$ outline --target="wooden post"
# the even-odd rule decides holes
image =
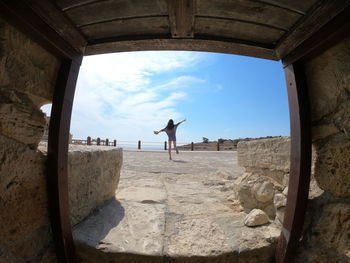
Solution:
[[[75,249],[73,240],[69,213],[68,182],[68,140],[72,107],[76,83],[82,57],[79,61],[69,60],[64,60],[59,71],[53,99],[49,129],[48,146],[47,173],[48,185],[49,205],[52,231],[58,258],[58,262],[75,262]]]
[[[91,137],[89,135],[87,138],[87,145],[91,145]]]
[[[217,145],[217,151],[220,151],[220,144],[218,140]]]
[[[115,139],[113,143],[114,147],[118,146],[117,145],[117,141]]]
[[[98,137],[96,142],[98,146],[100,145],[101,141],[102,140]]]
[[[285,72],[288,94],[290,117],[291,143],[290,170],[286,209],[282,228],[282,232],[277,244],[275,258],[277,263],[285,263],[294,261],[295,253],[302,231],[307,205],[310,179],[311,169],[311,121],[309,109],[308,92],[304,75],[304,70],[302,62],[296,62],[286,67]]]
[[[194,144],[195,143],[191,142],[191,151],[194,151]]]
[[[106,141],[106,146],[109,146],[109,139],[107,137],[106,139],[105,143]]]
[[[140,151],[141,147],[141,141],[139,139],[138,144],[138,148]]]
[[[165,140],[164,145],[164,150],[167,150],[167,142]]]

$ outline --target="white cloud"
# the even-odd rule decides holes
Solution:
[[[74,138],[83,138],[87,136],[107,138],[121,140],[131,140],[162,141],[164,137],[156,137],[152,134],[153,130],[162,128],[170,117],[176,121],[183,117],[181,112],[176,107],[179,102],[188,98],[188,90],[203,82],[203,80],[182,73],[200,61],[202,57],[201,53],[187,52],[131,52],[85,57],[80,72],[74,102],[71,129]],[[167,74],[168,78],[157,78],[163,74]]]

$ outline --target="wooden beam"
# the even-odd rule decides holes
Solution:
[[[51,224],[58,262],[63,262],[70,263],[75,262],[75,252],[70,221],[70,217],[68,189],[68,145],[70,125],[71,114],[76,83],[82,58],[75,60],[68,60],[63,61],[59,72],[55,89],[50,120],[48,143],[48,152],[47,167],[49,206],[51,220]]]
[[[60,10],[58,6],[56,6],[55,2],[50,0],[45,1],[39,0],[25,0],[26,3],[49,25],[63,38],[75,49],[80,53],[84,53],[85,48],[87,44],[87,41],[85,37],[77,28],[69,18]]]
[[[310,38],[306,40],[290,53],[283,58],[284,67],[302,58],[304,60],[309,59],[316,56],[320,54],[334,45],[339,42],[346,37],[350,36],[350,6],[345,9],[338,15],[329,22],[318,31],[313,34]]]
[[[63,36],[58,33],[39,16],[26,2],[18,0],[0,0],[0,15],[4,17],[6,21],[10,23],[16,27],[31,38],[36,42],[42,46],[47,50],[58,57],[64,59],[75,59],[81,57],[82,53],[73,47],[71,45]]]
[[[292,30],[288,33],[277,43],[276,48],[276,53],[281,60],[289,54],[301,44],[316,32],[320,30],[324,25],[330,21],[350,5],[350,0],[325,0],[323,1],[319,1],[306,16],[297,23]]]
[[[171,34],[173,38],[193,38],[194,34],[194,21],[195,19],[194,14],[195,4],[195,0],[168,0],[167,4],[168,8],[170,28],[171,30]]]
[[[311,121],[308,97],[308,92],[303,71],[303,66],[300,62],[292,64],[285,68],[285,72],[288,95],[290,116],[291,138],[291,147],[289,184],[288,189],[287,202],[282,231],[276,250],[275,258],[277,263],[282,263],[293,262],[296,250],[302,231],[307,206],[311,168]]]
[[[198,39],[172,39],[167,36],[161,37],[156,35],[156,37],[133,39],[119,39],[121,38],[111,39],[95,40],[90,42],[86,48],[85,55],[92,55],[116,52],[133,51],[158,50],[176,50],[199,51],[213,52],[222,53],[242,55],[273,60],[279,60],[275,54],[273,47],[261,46],[257,44],[242,41],[226,39],[210,39],[206,38]]]

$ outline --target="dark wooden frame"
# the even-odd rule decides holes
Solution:
[[[281,235],[278,242],[275,255],[275,259],[277,263],[284,263],[293,262],[302,232],[307,206],[310,180],[311,170],[311,154],[312,150],[311,117],[308,90],[304,68],[305,62],[317,56],[350,35],[350,22],[348,18],[350,15],[350,7],[347,7],[334,18],[282,59],[285,73],[288,95],[290,118],[291,140],[290,173],[287,199],[287,203]]]
[[[7,20],[40,44],[63,61],[59,72],[54,94],[53,104],[50,123],[48,153],[48,185],[50,208],[51,224],[56,247],[56,252],[60,262],[75,262],[75,254],[69,215],[67,162],[68,156],[68,139],[72,107],[76,83],[82,58],[82,47],[73,47],[70,40],[66,39],[43,20],[32,8],[23,1],[9,0],[0,0],[0,12]],[[305,214],[309,187],[311,160],[311,125],[308,98],[308,93],[303,68],[304,61],[318,55],[326,49],[337,43],[350,34],[349,18],[349,6],[341,13],[282,58],[285,69],[287,84],[291,125],[291,160],[290,179],[287,206],[281,236],[277,246],[275,258],[277,262],[292,262],[300,238]],[[174,23],[174,29],[184,32],[190,31],[190,22],[181,26]],[[211,50],[215,52],[215,44],[223,42],[219,39],[211,39]],[[168,39],[166,45],[178,42]],[[186,40],[185,45],[189,44],[193,40]],[[82,39],[79,44],[84,44]]]
[[[294,256],[302,230],[306,209],[308,197],[311,168],[311,124],[308,95],[308,91],[303,70],[302,62],[291,64],[285,68],[286,84],[288,92],[288,96],[290,117],[291,143],[290,168],[289,182],[286,208],[282,230],[278,243],[275,256],[276,262],[280,263],[285,262],[293,262]]]
[[[57,256],[59,262],[76,262],[75,255],[75,251],[70,220],[70,215],[68,189],[68,175],[67,171],[68,151],[68,146],[70,123],[75,88],[83,55],[65,39],[52,28],[28,5],[25,2],[16,0],[8,1],[1,0],[0,3],[0,14],[10,23],[34,40],[44,48],[61,60],[61,65],[58,74],[55,87],[49,128],[47,166],[47,180],[51,228]]]
[[[53,99],[49,129],[48,150],[47,169],[49,197],[49,206],[53,236],[56,248],[56,252],[59,262],[75,262],[75,251],[70,220],[69,198],[68,187],[68,147],[70,124],[72,108],[76,84],[80,68],[81,60],[72,60],[68,59],[63,61],[59,71]]]

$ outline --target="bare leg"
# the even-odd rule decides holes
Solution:
[[[169,156],[169,160],[172,160],[171,153],[171,142],[173,141],[168,141],[169,146],[168,149]]]
[[[173,141],[174,147],[176,151],[176,154],[179,154],[179,152],[176,145],[176,141]]]

